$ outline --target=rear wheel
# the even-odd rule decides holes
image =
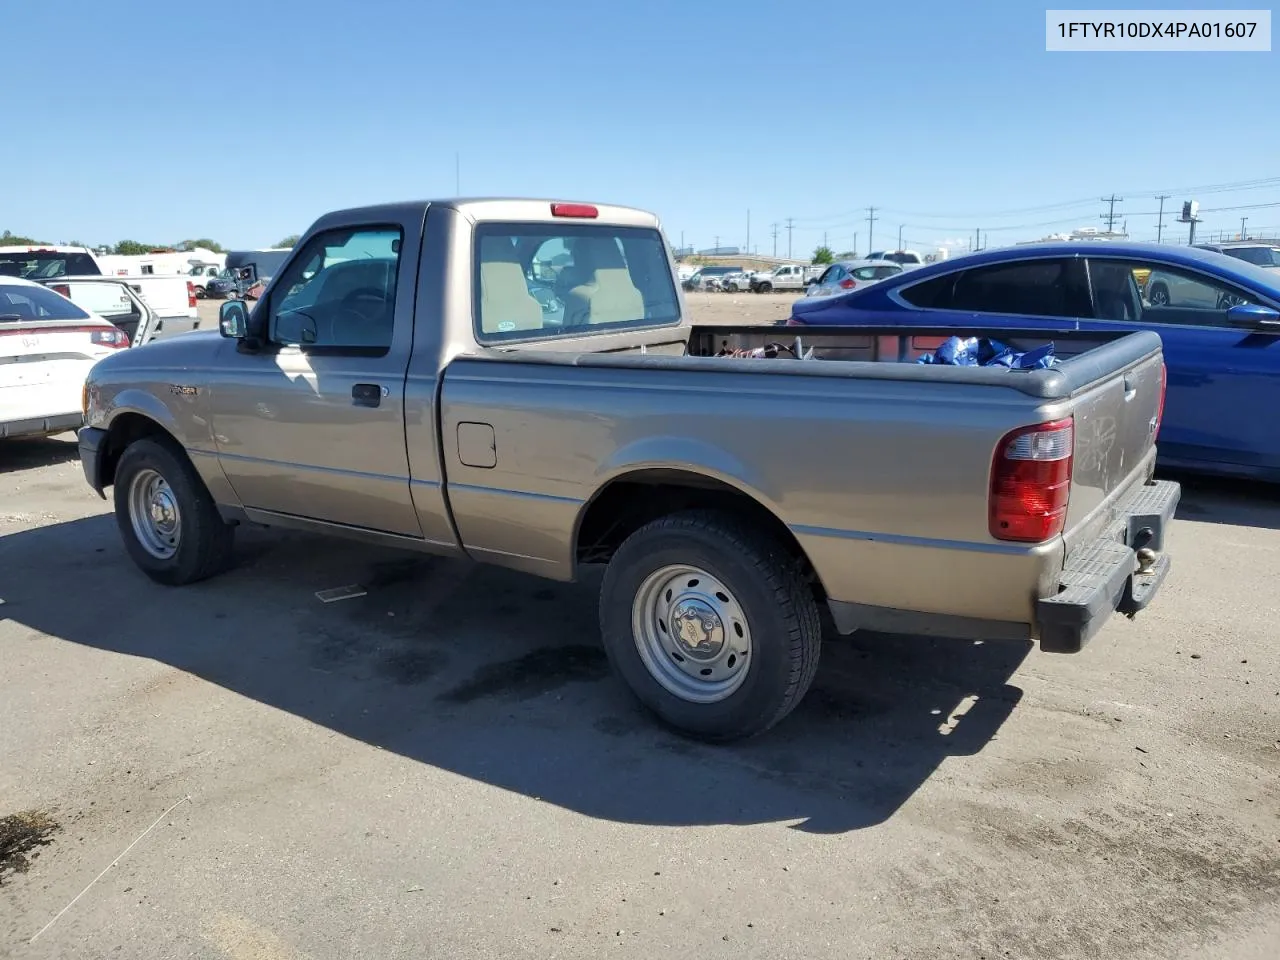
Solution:
[[[113,495],[117,524],[131,558],[152,580],[167,585],[181,585],[201,580],[223,571],[231,563],[233,531],[222,519],[213,500],[186,455],[160,440],[140,439],[129,446],[121,456],[115,473]]]
[[[757,286],[756,291],[758,293],[769,293],[772,289],[772,285],[768,282],[762,282]]]
[[[600,617],[605,649],[614,668],[639,699],[663,721],[686,734],[712,741],[727,741],[762,733],[784,718],[800,702],[816,674],[822,633],[817,603],[798,563],[775,541],[757,533],[736,517],[709,511],[687,511],[656,520],[632,534],[616,552],[607,569],[602,589]]]

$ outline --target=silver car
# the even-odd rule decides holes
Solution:
[[[851,260],[832,263],[815,282],[809,285],[806,292],[807,297],[840,295],[903,272],[904,267],[899,264],[882,260]]]

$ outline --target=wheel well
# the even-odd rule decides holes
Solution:
[[[579,522],[576,540],[576,558],[579,563],[606,563],[626,538],[646,524],[663,516],[690,509],[713,509],[731,513],[748,521],[755,530],[767,534],[799,562],[819,599],[825,599],[825,592],[815,570],[794,534],[775,514],[757,500],[728,484],[710,477],[679,470],[655,469],[632,473],[611,482],[592,499]]]
[[[100,474],[104,486],[112,485],[120,457],[128,446],[139,439],[150,438],[162,441],[181,450],[180,446],[170,433],[153,420],[141,414],[127,413],[116,417],[110,426],[106,440],[101,449]]]

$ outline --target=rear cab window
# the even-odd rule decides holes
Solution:
[[[100,271],[93,258],[86,252],[66,252],[53,250],[15,251],[0,251],[0,277],[7,276],[33,280],[40,280],[79,275],[98,275]]]
[[[661,232],[652,228],[591,224],[489,222],[476,226],[474,308],[476,341],[486,344],[575,336],[679,324],[680,307]]]

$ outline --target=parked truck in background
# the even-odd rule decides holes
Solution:
[[[753,273],[750,280],[750,287],[753,292],[764,293],[775,291],[802,291],[811,283],[815,282],[825,269],[825,265],[784,264],[776,267],[769,273]]]
[[[49,280],[77,277],[113,276],[126,282],[147,304],[157,318],[156,337],[165,337],[198,329],[199,322],[195,286],[186,275],[124,275],[104,268],[100,260],[92,251],[82,247],[25,245],[0,247],[0,276],[11,276],[42,283]]]
[[[1045,651],[1076,652],[1116,610],[1133,616],[1148,603],[1170,568],[1164,538],[1179,497],[1179,485],[1151,479],[1163,391],[1162,347],[1156,334],[1054,333],[1060,364],[1036,371],[913,363],[936,330],[812,329],[788,345],[776,327],[691,326],[657,217],[626,207],[527,199],[397,203],[330,213],[310,227],[254,308],[239,300],[222,304],[220,328],[105,358],[88,375],[80,450],[86,480],[101,496],[111,487],[118,526],[129,556],[152,580],[174,586],[209,578],[232,564],[235,527],[250,524],[299,529],[502,566],[565,582],[605,564],[599,609],[602,643],[618,676],[662,720],[691,735],[722,741],[765,731],[795,708],[814,678],[822,641],[822,606],[842,634],[862,628],[989,640],[1037,640]],[[552,317],[531,291],[534,263],[554,263],[563,290]]]

